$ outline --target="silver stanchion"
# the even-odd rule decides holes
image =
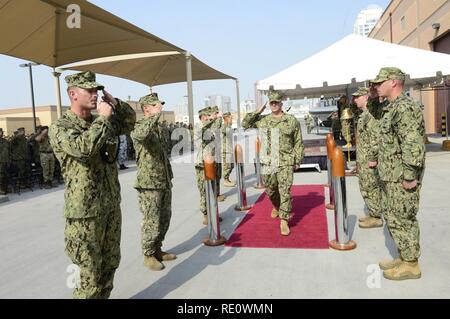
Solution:
[[[235,166],[236,174],[236,179],[238,194],[238,203],[235,207],[235,211],[248,211],[252,206],[247,204],[246,188],[244,183],[245,179],[243,155],[242,147],[238,144],[236,144],[234,153],[235,157],[235,161],[236,167]]]
[[[204,167],[205,181],[204,183],[206,200],[206,204],[208,220],[208,236],[203,241],[204,244],[208,246],[216,246],[223,245],[226,241],[225,237],[220,235],[220,227],[219,214],[217,202],[217,197],[215,193],[213,184],[215,183],[216,175],[215,164],[213,156],[206,156],[204,160]]]
[[[331,158],[334,150],[336,146],[334,139],[330,133],[328,136],[327,134],[327,171],[328,177],[329,195],[329,199],[330,199],[328,204],[326,204],[326,208],[330,210],[334,210],[334,190],[332,180],[332,162]]]
[[[262,176],[261,171],[260,157],[261,143],[259,137],[257,137],[255,143],[255,152],[256,150],[255,158],[256,178],[256,183],[254,186],[254,188],[259,189],[264,189],[265,187]]]
[[[342,150],[336,146],[331,155],[332,163],[332,182],[334,193],[335,229],[336,239],[329,242],[331,248],[338,250],[351,250],[356,248],[356,243],[349,238],[349,231],[348,218],[347,205],[346,190],[345,173],[344,158]]]

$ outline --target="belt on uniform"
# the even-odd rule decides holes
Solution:
[[[51,154],[54,152],[41,152],[39,153]]]

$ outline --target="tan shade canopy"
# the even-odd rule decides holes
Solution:
[[[85,60],[108,56],[142,52],[185,51],[125,21],[102,9],[86,1],[80,0],[0,0],[0,53],[54,67]],[[80,6],[80,28],[69,28],[67,22],[74,22],[72,12],[67,12],[67,7],[72,4]]]
[[[114,76],[135,81],[150,86],[181,82],[186,82],[186,58],[183,53],[175,52],[166,52],[164,53],[154,53],[134,54],[101,58],[87,61],[84,61],[64,66],[60,69],[66,70],[91,71],[102,74]],[[236,79],[210,67],[191,55],[192,59],[192,80],[198,80],[229,79]]]

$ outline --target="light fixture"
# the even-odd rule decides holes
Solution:
[[[433,23],[432,26],[432,28],[436,30],[440,29],[440,25],[441,27],[440,23]]]

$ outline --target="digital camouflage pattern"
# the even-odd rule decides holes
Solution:
[[[232,132],[232,124],[228,122],[228,124],[224,122],[222,128],[221,132],[222,144],[222,158],[223,174],[224,180],[229,180],[232,171],[234,167],[233,153]]]
[[[301,164],[304,154],[304,148],[300,124],[294,116],[283,113],[281,117],[277,118],[271,114],[262,117],[258,112],[248,113],[244,118],[242,125],[244,129],[253,128],[258,128],[261,139],[261,146],[260,159],[263,178],[266,188],[266,192],[275,208],[279,208],[279,214],[280,218],[287,219],[291,211],[291,196],[290,191],[293,180],[293,166]]]
[[[154,105],[158,103],[160,103],[164,106],[165,102],[159,100],[158,95],[157,93],[151,93],[141,98],[140,97],[139,103],[141,106],[146,105]]]
[[[385,67],[380,69],[379,73],[375,79],[370,81],[370,82],[375,83],[381,83],[388,80],[398,80],[405,81],[406,77],[405,73],[399,69],[395,67]]]
[[[40,161],[42,169],[43,179],[44,182],[51,182],[53,181],[55,165],[55,160],[52,147],[51,148],[50,142],[48,136],[42,139],[41,142],[38,142],[39,146],[40,157]]]
[[[222,175],[222,157],[223,159],[222,148],[221,133],[223,125],[223,121],[221,117],[214,120],[211,129],[214,134],[215,146],[212,151],[215,158],[216,177],[215,184],[215,188],[214,188],[216,195],[220,195],[220,182]],[[218,106],[212,108],[212,112],[218,112]]]
[[[11,160],[18,170],[18,177],[24,181],[26,179],[30,176],[31,171],[29,166],[27,162],[30,158],[28,148],[27,139],[23,136],[14,136],[11,140],[10,145],[11,149],[10,150]]]
[[[382,213],[381,208],[381,188],[378,170],[368,167],[370,147],[374,144],[378,144],[380,140],[379,132],[379,117],[377,120],[368,110],[364,110],[359,118],[357,128],[358,134],[356,151],[357,155],[357,161],[359,184],[361,194],[369,211],[369,216],[376,218],[381,218]]]
[[[212,125],[214,124],[214,120],[206,120],[199,123],[195,126],[194,133],[194,140],[196,147],[197,151],[195,163],[195,169],[197,186],[199,191],[200,197],[200,211],[203,215],[207,215],[206,202],[206,197],[204,183],[205,180],[204,175],[204,164],[203,160],[205,155],[210,155],[214,156],[214,150],[215,142],[214,135],[211,129]],[[205,108],[199,112],[205,112]]]
[[[425,126],[422,111],[420,105],[402,93],[384,109],[383,116],[380,124],[381,136],[378,152],[378,169],[382,183],[384,214],[388,228],[398,248],[401,258],[405,261],[416,261],[420,256],[419,233],[419,225],[416,217],[419,208],[420,190],[425,167]],[[402,181],[411,181],[416,179],[419,186],[410,190],[405,190],[402,185]]]
[[[292,211],[291,194],[291,187],[293,183],[293,167],[289,166],[285,166],[283,167],[279,167],[276,173],[270,174],[262,175],[267,194],[274,208],[276,208],[279,212],[279,217],[283,219],[289,219],[289,215]]]
[[[421,182],[423,176],[425,163],[425,146],[424,142],[425,128],[422,112],[418,104],[404,94],[398,97],[386,107],[384,109],[383,117],[380,124],[381,136],[381,140],[378,152],[379,169],[381,180],[393,182],[401,182],[404,180],[417,180]]]
[[[137,177],[134,186],[137,189],[172,189],[172,184],[173,174],[170,162],[167,154],[168,146],[161,129],[158,123],[161,113],[147,118],[143,118],[136,123],[135,128],[131,134],[136,154],[136,159],[138,167]]]
[[[99,90],[103,90],[104,86],[96,82],[96,74],[90,71],[85,71],[87,72],[82,72],[66,76],[65,78],[66,84],[67,82],[68,87],[77,87],[87,89],[97,88]]]
[[[141,244],[143,255],[148,256],[154,255],[157,250],[161,248],[170,224],[171,214],[171,208],[172,194],[171,189],[139,189],[138,193],[140,210],[143,214],[143,219],[141,223]]]
[[[170,162],[168,158],[168,146],[167,141],[164,136],[164,132],[158,122],[162,113],[159,113],[152,116],[141,119],[136,123],[135,128],[131,134],[136,153],[136,158],[138,166],[137,178],[135,183],[135,187],[138,191],[140,209],[143,215],[143,219],[141,225],[142,251],[145,256],[153,256],[157,250],[162,247],[162,243],[169,227],[171,215],[171,193],[173,174]]]
[[[419,207],[421,183],[415,189],[409,190],[405,190],[400,182],[382,182],[382,205],[384,217],[386,221],[387,227],[396,245],[402,260],[412,262],[417,261],[421,255],[420,248],[420,230],[419,223],[417,219],[417,215]]]
[[[294,116],[288,114],[284,114],[279,118],[275,117],[271,114],[263,116],[257,112],[247,113],[243,120],[242,125],[243,129],[258,128],[261,139],[261,156],[260,161],[263,165],[278,167],[300,165],[304,155],[304,148],[300,124]],[[274,139],[273,144],[271,139]],[[272,152],[272,147],[274,152]]]
[[[66,187],[65,193],[64,214],[66,218],[66,251],[74,264],[80,266],[81,287],[74,290],[74,298],[107,298],[111,290],[115,270],[118,266],[120,259],[120,230],[121,226],[120,193],[120,188],[116,163],[109,157],[115,154],[118,136],[130,133],[134,126],[136,115],[133,109],[126,103],[119,100],[114,113],[110,118],[92,115],[91,120],[84,120],[69,110],[61,118],[51,125],[49,132],[50,143],[59,162]],[[106,153],[110,155],[101,155]]]
[[[80,267],[80,286],[75,288],[73,296],[78,299],[104,299],[108,298],[113,288],[113,282],[115,271],[118,267],[120,262],[121,213],[119,203],[117,206],[108,211],[103,211],[94,217],[84,218],[67,218],[64,232],[65,240],[65,251],[74,264]]]

